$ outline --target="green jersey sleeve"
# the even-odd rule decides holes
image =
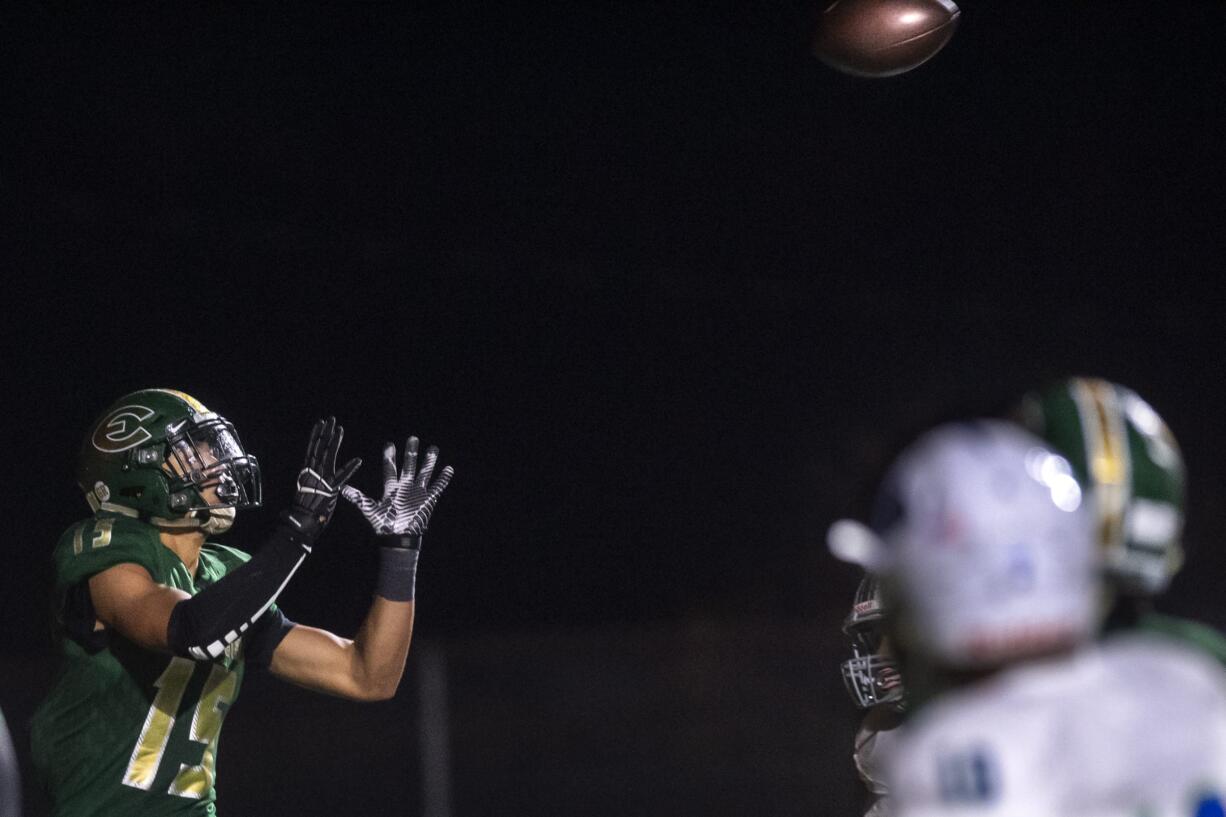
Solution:
[[[203,547],[203,553],[215,559],[220,568],[218,576],[223,576],[250,561],[252,556],[244,551],[231,547],[210,542]]]
[[[96,574],[121,563],[134,563],[146,568],[156,581],[161,581],[165,558],[163,551],[169,552],[161,543],[155,528],[138,520],[119,516],[99,516],[78,523],[67,530],[61,537],[54,550],[55,586],[59,593]]]

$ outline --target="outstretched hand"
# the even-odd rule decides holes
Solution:
[[[368,497],[355,487],[345,485],[341,492],[346,499],[354,504],[371,525],[376,535],[384,537],[396,537],[395,546],[417,548],[427,527],[432,510],[454,474],[452,467],[446,466],[431,483],[439,452],[436,446],[428,448],[421,469],[417,468],[419,440],[413,435],[406,443],[401,470],[397,473],[395,445],[386,443],[383,454],[383,497],[377,501]]]
[[[339,493],[361,464],[360,458],[354,458],[338,469],[336,462],[343,435],[343,428],[337,424],[334,416],[325,420],[319,420],[315,423],[308,446],[305,462],[297,477],[297,488],[292,509],[308,516],[322,527],[327,524],[336,506]]]

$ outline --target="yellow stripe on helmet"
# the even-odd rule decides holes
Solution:
[[[1081,418],[1087,450],[1087,468],[1093,485],[1100,541],[1105,547],[1123,543],[1124,521],[1131,490],[1131,463],[1122,408],[1115,390],[1110,383],[1096,379],[1080,378],[1074,382],[1073,391]]]
[[[195,412],[203,414],[210,412],[200,401],[188,394],[178,390],[157,388],[151,390],[157,391],[175,396],[187,403]]]

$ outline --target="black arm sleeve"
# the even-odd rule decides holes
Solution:
[[[178,603],[172,611],[167,628],[167,644],[173,653],[201,660],[208,660],[220,656],[228,645],[239,639],[269,609],[309,552],[319,528],[304,528],[302,519],[294,519],[292,513],[286,513],[270,539],[250,561],[191,598]]]
[[[289,620],[279,608],[274,607],[252,625],[243,638],[243,657],[248,664],[266,668],[270,665],[273,654],[281,642],[296,625],[293,621]]]

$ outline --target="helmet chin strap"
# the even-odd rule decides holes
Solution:
[[[215,535],[228,531],[233,525],[236,515],[236,509],[232,507],[220,507],[195,511],[185,516],[171,519],[156,517],[149,520],[158,527],[187,531],[187,530],[199,530],[206,534]]]
[[[232,507],[216,508],[201,512],[196,514],[204,513],[206,517],[200,524],[200,529],[207,534],[213,535],[224,533],[232,527],[236,516],[236,509]]]

